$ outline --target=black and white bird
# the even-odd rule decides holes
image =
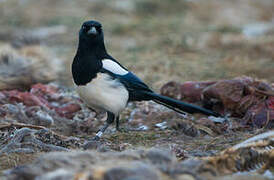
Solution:
[[[79,33],[79,42],[77,51],[72,64],[72,73],[77,92],[83,101],[92,108],[98,108],[107,111],[107,119],[105,124],[97,133],[94,139],[98,140],[110,124],[112,124],[116,119],[116,128],[119,129],[119,115],[123,109],[127,106],[128,102],[135,101],[145,101],[152,100],[180,113],[188,112],[189,113],[201,113],[206,115],[219,116],[219,114],[197,106],[189,104],[155,93],[141,80],[134,74],[124,67],[111,56],[107,52],[104,43],[104,38],[102,26],[98,21],[88,21],[83,23]]]

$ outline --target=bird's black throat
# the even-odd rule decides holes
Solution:
[[[81,34],[79,38],[78,48],[72,64],[72,71],[73,79],[76,85],[85,85],[90,82],[93,78],[95,78],[97,73],[101,70],[102,66],[102,62],[101,60],[107,57],[108,57],[108,55],[106,51],[103,38],[97,37],[81,37]]]

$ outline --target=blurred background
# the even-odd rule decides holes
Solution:
[[[78,41],[78,31],[83,21],[94,19],[99,21],[103,24],[106,45],[109,53],[135,73],[156,90],[168,81],[173,80],[181,82],[188,80],[215,80],[245,75],[274,82],[274,0],[231,0],[227,1],[209,0],[117,0],[110,1],[104,0],[81,0],[77,1],[67,0],[0,0],[0,46],[2,71],[13,70],[17,73],[25,70],[20,69],[23,65],[19,63],[21,67],[9,67],[19,65],[16,61],[7,65],[5,61],[8,53],[35,61],[32,71],[21,73],[20,76],[25,75],[33,71],[39,76],[36,81],[46,82],[56,80],[62,84],[72,86],[70,66],[76,50]],[[33,76],[28,78],[34,80]]]

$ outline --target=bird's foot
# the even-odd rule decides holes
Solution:
[[[97,148],[100,144],[100,140],[99,142],[100,137],[98,140],[98,137],[94,136],[96,137],[92,138],[92,140],[86,141],[82,146],[82,147],[84,150],[91,149],[97,149]]]
[[[90,140],[85,142],[82,146],[84,150],[89,149],[96,149],[98,146],[100,142],[99,139],[100,141],[100,137],[96,135],[97,136],[95,136]]]
[[[119,132],[121,131],[120,126],[119,119],[117,120],[116,118],[116,131],[120,131]]]
[[[125,128],[121,127],[123,128],[117,128],[119,129],[116,128],[117,133],[118,132],[122,132],[120,133],[124,132],[128,132],[129,130]]]
[[[116,126],[116,131],[121,132],[121,128],[118,126]]]
[[[92,139],[92,141],[99,141],[100,139],[100,137],[96,135],[96,137],[95,135]]]

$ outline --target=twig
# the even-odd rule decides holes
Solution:
[[[26,124],[22,123],[0,123],[0,129],[9,128],[9,127],[13,127],[13,126],[21,128],[25,127],[39,130],[42,129],[46,129],[46,127],[37,125]]]
[[[256,93],[268,96],[274,96],[274,92],[270,91],[266,91],[260,90],[256,88],[254,88],[254,89]]]
[[[264,126],[264,129],[267,128],[268,123],[269,125],[270,119],[270,111],[267,110],[266,112],[267,114],[266,122]]]

